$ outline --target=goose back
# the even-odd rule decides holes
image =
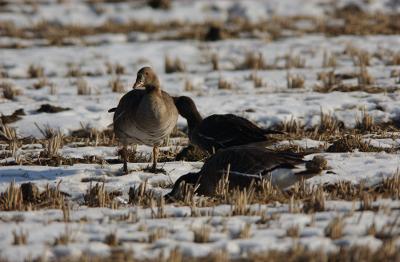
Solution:
[[[193,143],[199,146],[203,149],[211,153],[220,149],[221,148],[225,148],[253,143],[262,142],[266,141],[268,132],[246,119],[232,114],[228,114],[222,115],[216,114],[205,118],[189,135]]]
[[[248,187],[254,182],[264,179],[270,179],[272,184],[282,189],[286,188],[303,179],[311,177],[320,173],[326,166],[326,160],[322,157],[315,156],[312,161],[303,160],[304,154],[288,153],[275,152],[269,149],[255,146],[238,146],[220,150],[206,160],[201,170],[197,173],[189,173],[179,178],[175,184],[172,191],[165,197],[175,197],[179,191],[180,183],[184,182],[197,186],[197,194],[211,196],[215,194],[219,181],[228,173],[229,189],[237,188],[242,189]]]

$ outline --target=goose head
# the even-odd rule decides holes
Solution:
[[[180,115],[185,118],[188,119],[192,118],[194,113],[198,113],[197,107],[192,99],[186,96],[180,96],[178,97],[174,97],[174,102],[177,109]]]
[[[138,71],[136,80],[133,86],[133,89],[141,88],[143,87],[147,89],[145,90],[152,89],[150,90],[156,89],[156,90],[160,89],[160,84],[157,76],[153,69],[150,67],[143,67]]]

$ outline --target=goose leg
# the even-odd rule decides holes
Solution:
[[[158,146],[154,145],[153,148],[153,157],[152,172],[155,173],[157,172],[157,161],[159,153],[159,149]]]
[[[121,151],[121,154],[123,162],[123,173],[124,175],[128,174],[128,169],[127,165],[128,157],[127,146],[125,145],[123,145],[123,147]]]

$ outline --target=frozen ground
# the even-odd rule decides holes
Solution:
[[[234,113],[245,117],[264,127],[276,127],[296,120],[303,130],[311,131],[321,126],[321,112],[344,124],[343,129],[324,133],[296,132],[275,143],[272,147],[289,147],[324,155],[330,169],[306,182],[310,186],[335,185],[342,181],[373,186],[398,173],[400,165],[400,134],[398,129],[400,116],[400,36],[387,34],[326,36],[314,33],[283,32],[281,38],[271,39],[254,29],[251,37],[239,37],[213,42],[193,40],[172,41],[158,40],[172,32],[146,33],[142,32],[90,34],[68,39],[69,45],[57,46],[38,35],[20,38],[0,28],[0,45],[9,47],[17,44],[18,48],[0,48],[0,90],[4,91],[6,82],[16,91],[13,100],[0,95],[0,114],[8,116],[22,108],[26,114],[8,126],[16,129],[19,144],[14,153],[7,140],[0,141],[0,192],[5,192],[11,182],[21,183],[33,182],[42,190],[60,185],[60,190],[69,194],[68,201],[71,208],[69,222],[65,223],[62,209],[40,209],[36,211],[0,211],[0,260],[19,261],[38,258],[53,259],[83,255],[108,256],[116,247],[107,240],[110,235],[115,236],[119,247],[140,259],[167,257],[176,249],[186,257],[203,257],[223,251],[231,258],[248,257],[253,254],[271,250],[287,251],[299,245],[310,251],[336,252],[343,247],[364,246],[374,251],[386,244],[388,235],[396,248],[400,248],[400,203],[397,196],[373,197],[368,209],[362,206],[367,199],[327,200],[324,210],[309,213],[296,210],[291,203],[249,204],[247,215],[234,215],[234,205],[223,204],[203,207],[169,204],[164,207],[161,216],[156,205],[152,208],[128,204],[128,190],[147,181],[149,189],[157,196],[164,195],[181,175],[199,170],[203,162],[170,161],[161,163],[167,174],[151,174],[144,171],[152,148],[138,146],[138,153],[147,160],[129,164],[130,175],[119,177],[121,165],[118,161],[118,144],[101,137],[72,137],[73,131],[83,128],[101,134],[112,122],[112,115],[106,111],[116,105],[124,92],[130,90],[140,66],[151,65],[156,70],[166,91],[173,95],[192,96],[203,116],[218,113]],[[16,1],[0,7],[0,23],[12,22],[17,30],[42,22],[60,26],[99,26],[109,21],[123,24],[133,20],[147,20],[157,23],[177,22],[194,23],[231,20],[239,18],[257,22],[276,17],[308,16],[323,20],[335,8],[340,8],[352,3],[368,14],[391,14],[399,11],[400,1],[333,1],[323,0],[281,1],[174,1],[171,10],[153,10],[142,1],[102,2],[89,4],[85,1],[47,1],[29,5]],[[119,209],[86,207],[83,198],[90,185],[89,181],[103,181],[106,190],[122,192],[117,198]],[[80,163],[55,165],[48,161],[40,162],[48,144],[41,131],[49,128],[59,131],[66,137],[57,154],[64,161],[72,159]],[[356,135],[372,150],[350,145],[348,150],[329,152],[329,148],[342,133]],[[187,137],[173,137],[162,149],[165,154],[175,155],[187,142]],[[180,59],[185,66],[184,72],[165,73],[165,56]],[[244,63],[250,53],[262,57],[265,66],[256,72]],[[316,92],[328,86],[320,75],[333,71],[340,88]],[[118,78],[125,91],[113,92],[110,83],[118,77],[109,70],[117,65],[122,69]],[[57,113],[36,112],[44,103],[68,109]],[[358,127],[365,116],[370,117],[378,128],[361,131]],[[287,78],[297,76],[305,81],[299,88],[288,88]],[[342,233],[336,236],[328,229],[339,220]],[[85,95],[78,95],[79,81],[84,81],[89,92]],[[15,235],[28,236],[23,245],[14,245]],[[211,60],[216,53],[220,69],[214,71]],[[229,89],[219,88],[220,79],[231,84]],[[181,117],[177,123],[181,130],[187,125]],[[262,84],[255,88],[254,73]],[[295,25],[297,29],[309,26],[306,22]],[[37,77],[31,68],[43,69]],[[67,235],[69,241],[59,241]]]

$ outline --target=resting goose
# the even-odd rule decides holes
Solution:
[[[156,172],[158,152],[158,147],[166,136],[170,134],[175,126],[178,118],[178,113],[173,100],[169,94],[161,90],[159,79],[153,70],[149,67],[142,67],[137,74],[137,78],[132,90],[123,96],[119,102],[117,108],[108,110],[114,112],[113,123],[114,132],[117,138],[123,145],[121,152],[124,163],[123,168],[124,174],[128,173],[127,162],[127,146],[130,144],[141,144],[148,145],[153,147],[153,160],[152,171]],[[145,89],[136,89],[144,86]]]
[[[189,139],[191,143],[212,154],[221,148],[227,148],[232,146],[236,146],[268,141],[268,134],[281,133],[281,132],[266,130],[259,127],[245,118],[231,114],[214,114],[203,119],[198,111],[196,106],[193,100],[186,96],[181,96],[179,97],[174,97],[174,101],[180,115],[187,120],[189,132]]]
[[[322,156],[316,156],[310,161],[304,160],[302,154],[274,152],[266,148],[251,146],[237,146],[218,151],[205,161],[204,165],[198,173],[189,173],[179,178],[175,183],[171,192],[165,196],[168,199],[175,199],[180,193],[180,186],[182,182],[195,186],[196,191],[199,195],[212,196],[214,195],[219,181],[227,172],[229,165],[229,171],[228,180],[230,189],[237,188],[242,189],[250,186],[252,182],[264,179],[270,179],[273,186],[283,189],[289,187],[302,179],[306,179],[318,174],[326,168],[327,162]]]

